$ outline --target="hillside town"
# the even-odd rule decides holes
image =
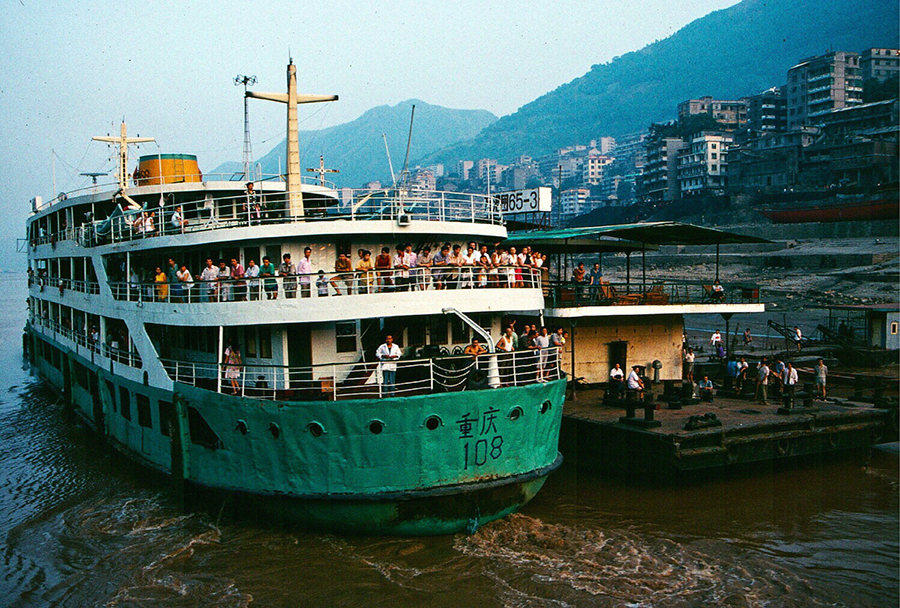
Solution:
[[[872,47],[861,52],[839,51],[802,59],[785,73],[785,82],[742,99],[716,99],[707,95],[678,102],[676,121],[650,125],[647,130],[618,137],[599,135],[596,139],[563,147],[537,158],[523,154],[507,165],[490,158],[459,160],[454,167],[436,164],[414,168],[410,178],[415,189],[484,192],[551,186],[556,200],[549,223],[564,226],[593,211],[627,208],[636,205],[652,210],[673,202],[709,201],[722,196],[777,201],[779,196],[801,197],[804,192],[866,193],[898,181],[898,77],[900,73],[900,49]],[[366,188],[382,188],[381,182],[369,182]]]

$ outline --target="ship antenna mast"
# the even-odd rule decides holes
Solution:
[[[250,167],[252,163],[252,152],[249,125],[248,98],[247,93],[248,87],[253,85],[258,81],[255,75],[248,76],[239,74],[234,79],[235,86],[239,86],[243,85],[244,89],[244,132],[243,155],[243,180],[248,181],[250,177]]]
[[[299,138],[297,112],[297,104],[337,101],[338,95],[314,95],[297,93],[296,67],[290,59],[287,68],[287,93],[258,93],[247,90],[245,97],[270,101],[286,104],[287,108],[287,132],[286,149],[287,171],[285,187],[290,216],[295,217],[303,217],[304,213],[300,169]]]
[[[128,144],[138,143],[155,142],[155,138],[139,137],[128,137],[125,120],[121,124],[120,136],[94,136],[91,140],[104,142],[118,146],[118,161],[116,170],[117,182],[120,190],[126,190],[128,183]]]
[[[320,162],[318,168],[307,168],[306,170],[307,172],[316,173],[319,175],[319,181],[321,186],[325,187],[326,184],[325,179],[325,173],[339,173],[340,171],[336,169],[330,169],[325,167],[324,156],[320,154]]]
[[[391,158],[390,153],[386,139],[386,135],[382,132],[382,136],[384,143],[385,147],[390,170],[393,187],[396,187],[397,180],[394,171]]]
[[[408,170],[411,141],[413,130],[413,126],[415,110],[415,105],[413,103],[411,113],[410,122],[406,152],[403,169],[401,173],[401,180],[405,178],[408,183],[409,172]]]

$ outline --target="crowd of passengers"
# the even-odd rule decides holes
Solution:
[[[539,287],[546,279],[546,256],[526,246],[519,251],[516,247],[491,247],[470,242],[464,248],[458,244],[445,243],[436,251],[425,245],[417,253],[409,243],[397,245],[393,254],[389,247],[382,247],[378,256],[366,249],[358,249],[356,264],[347,253],[339,253],[331,273],[317,267],[310,247],[305,247],[303,256],[295,264],[290,253],[284,253],[278,266],[266,255],[258,265],[252,258],[245,267],[237,258],[215,260],[207,257],[204,267],[196,274],[171,258],[148,275],[139,268],[132,267],[129,279],[131,298],[147,297],[160,301],[231,301],[277,299],[280,293],[286,298],[311,297],[314,289],[317,297],[424,290]]]

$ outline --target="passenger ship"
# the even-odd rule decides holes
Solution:
[[[488,196],[392,188],[376,191],[339,190],[323,180],[307,181],[300,177],[296,104],[337,99],[330,96],[297,95],[295,66],[290,63],[287,94],[246,94],[288,105],[287,175],[253,178],[252,193],[246,182],[200,174],[195,156],[160,153],[143,157],[129,176],[128,145],[153,140],[128,137],[123,122],[120,136],[95,138],[118,146],[117,184],[58,196],[46,203],[35,197],[27,226],[30,295],[25,344],[33,369],[63,394],[66,406],[118,452],[173,477],[179,488],[210,489],[249,498],[261,510],[314,526],[365,533],[440,534],[475,529],[528,503],[562,459],[557,449],[565,387],[556,352],[496,352],[494,341],[507,314],[543,309],[541,282],[525,269],[521,281],[484,283],[473,269],[439,272],[356,272],[357,252],[410,243],[417,250],[447,242],[498,243],[508,236],[498,207]],[[203,282],[201,271],[208,260],[261,265],[264,256],[277,268],[287,252],[296,264],[309,246],[312,274],[244,277]],[[393,387],[386,384],[385,366],[373,354],[389,333],[402,348]],[[488,352],[476,358],[461,353],[472,336],[481,338]],[[352,258],[354,271],[333,272],[340,253]],[[170,261],[192,275],[170,271]],[[157,283],[157,269],[172,281]]]

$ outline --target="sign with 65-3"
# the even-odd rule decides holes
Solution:
[[[547,187],[540,187],[538,188],[509,191],[497,193],[493,195],[495,202],[499,203],[501,210],[504,215],[511,215],[523,213],[542,212],[549,212],[551,209],[551,188]]]

